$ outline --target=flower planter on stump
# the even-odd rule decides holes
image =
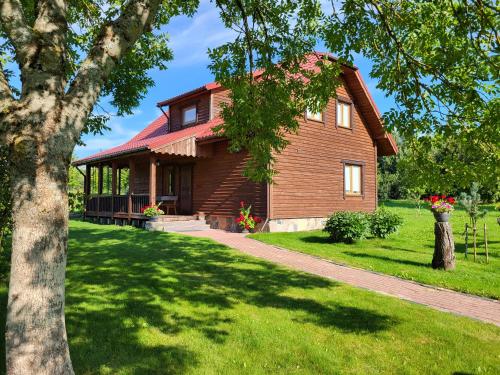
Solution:
[[[432,267],[435,269],[442,268],[440,269],[451,270],[455,268],[454,240],[451,225],[449,222],[449,218],[453,210],[453,206],[455,203],[455,198],[444,195],[434,195],[424,199],[424,200],[432,204],[430,208],[436,220],[434,229],[435,237],[435,241],[434,252],[432,262]]]
[[[435,244],[432,262],[432,267],[435,269],[442,268],[446,270],[453,270],[455,267],[454,242],[451,224],[449,222],[450,213],[445,212],[439,213],[433,212],[436,219],[434,231],[435,235]]]

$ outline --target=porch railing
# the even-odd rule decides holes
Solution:
[[[95,216],[109,216],[117,213],[124,214],[141,214],[142,208],[149,204],[149,194],[115,195],[102,195],[92,194],[87,197],[86,202],[86,213]]]

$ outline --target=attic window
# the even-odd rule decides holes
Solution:
[[[351,104],[345,102],[339,101],[337,101],[337,126],[346,128],[350,128],[352,127],[351,122]]]
[[[309,109],[307,109],[306,112],[306,118],[309,120],[323,122],[323,112],[315,112]]]
[[[187,107],[183,108],[182,113],[182,125],[184,126],[195,123],[197,120],[197,109],[196,105],[194,105]]]

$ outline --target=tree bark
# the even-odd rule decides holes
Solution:
[[[435,244],[434,253],[432,261],[432,266],[434,269],[441,268],[448,270],[453,270],[455,266],[454,242],[451,225],[449,222],[435,222]]]
[[[68,168],[72,147],[65,143],[58,142],[58,136],[48,136],[39,133],[35,137],[23,137],[13,146],[11,171],[13,210],[12,252],[6,327],[6,362],[8,374],[73,374],[66,334],[64,312],[64,288],[68,231],[68,207],[67,186]]]

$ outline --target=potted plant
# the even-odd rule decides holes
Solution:
[[[245,208],[245,202],[241,200],[240,205],[240,215],[235,221],[240,227],[243,233],[249,233],[249,231],[253,231],[256,225],[262,221],[259,217],[251,215],[251,205]]]
[[[430,209],[432,211],[437,222],[449,222],[449,217],[454,208],[455,200],[453,197],[444,195],[439,196],[437,195],[433,195],[427,198],[423,199],[431,204]]]
[[[159,208],[157,205],[145,205],[141,210],[141,211],[144,215],[145,216],[149,218],[154,218],[156,217],[164,214],[164,211],[160,209]]]

